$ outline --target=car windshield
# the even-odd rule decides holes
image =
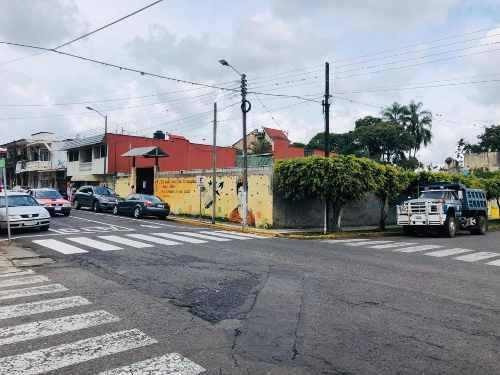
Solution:
[[[34,194],[36,198],[45,199],[61,199],[62,197],[60,193],[55,190],[38,190],[40,191],[35,191]]]
[[[151,195],[142,195],[143,200],[147,200],[150,201],[155,204],[160,203],[162,203],[161,199],[158,198],[158,197]]]
[[[113,194],[113,192],[109,189],[105,187],[96,187],[95,190],[95,194],[107,196],[112,196]]]
[[[420,198],[433,199],[443,199],[445,196],[446,191],[423,191],[425,192],[421,193]]]
[[[26,195],[11,195],[7,197],[8,199],[8,203],[9,207],[30,206],[36,206],[40,205],[36,202],[36,200],[30,196]],[[4,208],[5,206],[5,197],[1,195],[0,200],[0,208]]]

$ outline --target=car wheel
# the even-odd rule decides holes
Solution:
[[[456,236],[457,224],[455,217],[451,215],[448,215],[447,219],[446,219],[444,227],[445,235],[450,238],[452,238]]]
[[[141,209],[140,207],[136,207],[133,212],[133,217],[137,219],[141,217]]]
[[[81,208],[80,202],[76,199],[75,199],[73,203],[73,207],[78,210]]]
[[[404,226],[403,227],[403,234],[409,236],[414,235],[416,234],[415,230],[412,226],[406,225]]]
[[[67,211],[62,214],[67,217],[68,216],[70,216],[70,211]]]
[[[94,212],[99,213],[97,212],[101,212],[101,210],[99,202],[97,200],[95,201],[94,202],[92,207]]]
[[[479,216],[475,218],[476,224],[472,230],[471,228],[471,233],[477,235],[485,235],[488,229],[488,224],[487,219],[483,216]]]
[[[113,213],[114,215],[118,215],[118,207],[115,205],[113,208]]]
[[[45,225],[40,227],[40,231],[48,231],[50,226],[49,225]]]

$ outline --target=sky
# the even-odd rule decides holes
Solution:
[[[414,100],[433,113],[433,142],[417,155],[426,164],[442,164],[446,157],[452,156],[459,138],[474,142],[485,126],[500,122],[500,22],[500,0],[423,0],[417,1],[371,0],[257,0],[249,2],[213,0],[166,0],[151,8],[95,34],[62,48],[66,52],[170,77],[235,89],[239,87],[238,74],[217,62],[224,58],[248,77],[248,90],[266,94],[299,96],[305,99],[256,94],[248,95],[253,107],[248,114],[248,130],[270,127],[286,130],[292,141],[305,143],[324,128],[321,98],[324,92],[324,63],[330,62],[332,102],[330,126],[333,133],[353,130],[355,120],[366,115],[378,116],[382,108],[396,101],[405,104]],[[194,142],[211,143],[213,108],[215,100],[219,108],[218,143],[230,146],[242,136],[238,92],[190,85],[111,68],[48,52],[43,53],[20,47],[0,45],[0,144],[41,131],[52,131],[62,138],[82,137],[103,132],[103,118],[84,107],[90,106],[109,116],[109,131],[127,134],[151,136],[156,130],[182,135]],[[153,0],[0,0],[0,40],[52,48],[144,6]]]

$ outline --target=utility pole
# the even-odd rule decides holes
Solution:
[[[217,187],[216,182],[216,144],[217,122],[217,104],[215,101],[214,106],[213,132],[213,138],[212,161],[212,192],[213,196],[212,203],[212,224],[215,224],[216,210]]]
[[[329,80],[330,82],[329,67],[329,62],[325,62],[325,91],[323,103],[324,117],[325,121],[324,142],[324,155],[327,159],[330,155],[330,151],[329,138],[330,132],[329,121],[330,105],[329,101],[330,95]],[[326,234],[329,229],[329,202],[327,198],[325,198],[324,213],[324,233]]]
[[[243,214],[242,221],[242,227],[243,231],[247,228],[248,205],[248,170],[247,147],[247,134],[246,117],[247,113],[251,108],[251,104],[247,101],[246,97],[247,91],[247,83],[246,74],[241,74],[241,100],[242,120],[243,146],[242,144],[243,150],[243,195],[242,210]]]
[[[104,162],[104,177],[106,180],[107,166],[107,156],[108,152],[107,141],[108,120],[108,118],[106,114],[104,117],[105,121],[104,138],[104,146],[105,151]]]

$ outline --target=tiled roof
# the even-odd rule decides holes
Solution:
[[[271,139],[275,140],[276,139],[286,140],[288,141],[289,140],[285,132],[281,130],[270,128],[266,128],[265,126],[263,129]]]

